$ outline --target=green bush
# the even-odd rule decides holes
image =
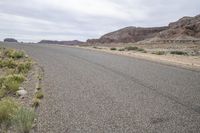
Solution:
[[[153,54],[160,55],[164,55],[166,53],[163,51],[157,51],[152,53]]]
[[[14,50],[12,49],[7,49],[5,50],[4,51],[4,56],[11,57],[12,54]]]
[[[188,53],[187,52],[179,51],[172,51],[169,53],[179,55],[188,55]]]
[[[0,59],[0,68],[4,67],[4,63],[2,59]]]
[[[18,90],[21,83],[25,80],[24,76],[23,76],[19,74],[14,74],[12,75],[7,75],[9,76],[5,77],[5,80],[3,82],[4,87],[5,85],[5,90],[9,93],[14,93]]]
[[[36,98],[33,99],[32,107],[37,108],[38,107],[40,103],[40,99]]]
[[[19,51],[11,49],[7,49],[9,50],[6,50],[4,54],[6,54],[4,55],[10,58],[17,59],[22,58],[26,55],[25,54],[23,51]]]
[[[129,46],[124,48],[129,51],[132,50],[138,50],[138,47],[135,47]]]
[[[4,60],[1,60],[0,63],[0,68],[5,67],[9,68],[13,68],[17,67],[17,65],[13,59],[8,59]]]
[[[6,88],[6,91],[8,91],[8,93],[16,93],[14,92],[18,91],[19,86],[20,88],[20,83],[16,81],[8,80],[6,80],[4,84]]]
[[[0,89],[0,99],[3,98],[6,94],[7,93],[5,89],[1,88]]]
[[[31,62],[27,61],[25,62],[19,63],[17,67],[18,74],[19,73],[27,73],[31,68],[31,64],[32,66]]]
[[[20,51],[15,51],[13,52],[11,57],[15,59],[23,58],[25,56],[24,52]]]
[[[110,48],[110,50],[117,50],[117,49],[113,47],[114,48]]]
[[[13,124],[14,124],[16,128],[19,133],[29,133],[32,128],[32,127],[34,123],[35,114],[34,110],[26,109],[28,108],[21,107],[17,112],[13,119]]]
[[[140,52],[146,51],[142,48],[138,48],[137,51],[142,51]]]
[[[117,51],[126,51],[124,50],[126,49],[122,48]]]
[[[40,90],[35,93],[35,97],[39,99],[42,99],[44,96],[41,90]]]
[[[17,103],[11,98],[5,98],[1,100],[0,103],[0,124],[3,125],[1,124],[6,124],[6,125],[10,124],[11,120],[15,114],[19,106],[18,103]]]
[[[6,80],[13,80],[18,82],[21,83],[25,80],[25,77],[21,74],[14,74],[6,76]]]

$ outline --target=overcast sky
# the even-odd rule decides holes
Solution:
[[[106,33],[112,31],[125,27],[129,26],[146,27],[159,26],[163,26],[168,25],[169,22],[175,21],[180,18],[184,16],[194,16],[200,13],[200,0],[0,0],[0,41],[7,37],[12,37],[17,39],[20,41],[32,41],[36,42],[42,39],[61,40],[72,40],[76,39],[84,41],[89,38],[97,38]]]

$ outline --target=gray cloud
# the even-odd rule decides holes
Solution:
[[[169,22],[174,21],[184,16],[194,16],[200,13],[200,7],[199,9],[200,1],[198,0],[175,0],[169,0],[165,1],[161,0],[103,0],[100,1],[96,0],[27,0],[2,0],[0,3],[0,38],[1,40],[6,37],[13,37],[21,41],[38,41],[42,39],[72,40],[74,39],[85,40],[89,38],[97,38],[103,34],[121,28],[129,26],[143,26],[147,27],[167,25]]]

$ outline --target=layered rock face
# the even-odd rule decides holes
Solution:
[[[37,43],[48,44],[54,44],[67,45],[79,45],[83,43],[83,42],[77,40],[69,41],[58,41],[54,40],[56,41],[50,40],[42,40],[39,42]]]
[[[145,39],[153,37],[158,33],[161,31],[165,30],[169,27],[162,27],[148,28],[132,27],[126,27],[126,28],[118,30],[119,31],[112,32],[107,34],[103,36],[99,39],[93,39],[86,41],[89,43],[117,43],[124,42],[122,43],[135,42],[140,41]]]
[[[177,21],[169,24],[168,26],[151,28],[133,27],[129,27],[118,30],[104,35],[98,39],[91,39],[87,40],[87,43],[95,44],[96,43],[125,43],[142,41],[148,39],[150,40],[152,37],[152,40],[156,41],[155,38],[159,40],[195,40],[200,39],[200,15],[198,15],[194,17],[184,17]]]
[[[184,17],[175,22],[169,24],[169,29],[168,29],[164,31],[159,33],[161,34],[157,35],[161,38],[166,39],[175,39],[179,38],[180,40],[180,38],[185,39],[190,38],[188,37],[200,38],[200,15],[193,17]]]
[[[12,38],[6,38],[5,37],[4,42],[13,42],[17,43],[18,41],[16,39]]]

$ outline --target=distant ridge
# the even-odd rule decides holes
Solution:
[[[98,43],[124,43],[137,42],[145,40],[154,40],[152,41],[161,40],[189,40],[187,39],[195,40],[199,40],[200,38],[200,15],[198,15],[194,17],[184,17],[175,22],[169,24],[168,26],[158,27],[145,28],[141,27],[134,27],[132,26],[121,29],[104,35],[98,39],[89,39],[88,38],[87,43],[93,44]]]
[[[77,40],[69,41],[64,41],[50,40],[42,40],[39,42],[37,43],[44,44],[54,44],[67,45],[79,45],[83,43],[83,42]]]
[[[12,38],[6,38],[5,37],[4,42],[13,42],[17,43],[18,41],[16,39]]]

